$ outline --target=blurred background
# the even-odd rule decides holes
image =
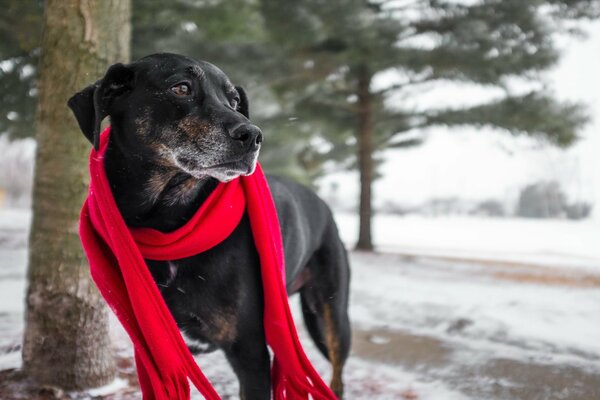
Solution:
[[[266,133],[260,160],[267,172],[285,175],[313,187],[333,208],[341,235],[351,253],[353,272],[351,313],[354,326],[353,352],[346,371],[347,399],[600,399],[600,39],[600,0],[175,0],[171,2],[132,0],[128,22],[116,28],[131,35],[131,60],[156,52],[175,52],[214,63],[249,94],[251,119]],[[43,1],[0,0],[0,307],[0,370],[20,370],[25,304],[27,252],[36,146],[36,113],[45,6]],[[77,398],[138,398],[128,341],[112,320],[113,347],[120,361],[117,378],[107,387],[70,393]],[[236,398],[235,380],[219,355],[210,355],[207,372],[225,398]],[[310,356],[327,377],[328,365],[306,341]],[[0,383],[0,399],[16,391]],[[102,76],[85,76],[89,84]]]

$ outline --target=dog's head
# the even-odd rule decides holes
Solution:
[[[149,156],[161,165],[178,169],[198,178],[211,176],[221,181],[228,181],[240,175],[249,175],[254,171],[262,139],[262,133],[258,127],[249,122],[248,100],[243,88],[233,85],[220,69],[209,63],[174,54],[162,53],[145,57],[128,65],[116,64],[110,67],[102,79],[73,96],[68,103],[74,114],[83,133],[97,149],[99,141],[100,125],[105,116],[109,116],[113,127],[112,139],[119,145],[141,156]]]

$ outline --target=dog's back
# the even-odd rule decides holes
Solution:
[[[310,257],[319,247],[324,240],[324,236],[336,227],[331,211],[325,202],[315,194],[315,192],[307,187],[288,179],[273,175],[267,175],[268,181],[278,214],[285,251],[287,281],[290,282],[300,269],[306,265]]]

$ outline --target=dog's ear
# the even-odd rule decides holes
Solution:
[[[238,106],[238,111],[242,114],[247,118],[249,119],[249,105],[247,96],[243,88],[239,86],[235,86],[240,98],[240,102]]]
[[[94,108],[94,93],[99,85],[100,81],[87,87],[70,98],[67,103],[74,114],[81,130],[89,141],[93,144],[94,140],[95,115]]]
[[[133,87],[133,71],[128,67],[120,63],[111,66],[107,71],[104,77],[94,84],[87,87],[70,98],[67,104],[73,112],[76,118],[80,128],[88,140],[93,144],[95,149],[98,151],[101,122],[106,116],[110,114],[110,108],[115,99],[130,91]]]

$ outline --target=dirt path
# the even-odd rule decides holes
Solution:
[[[600,374],[592,372],[586,368],[573,365],[558,365],[519,361],[507,358],[491,358],[483,362],[472,363],[461,361],[460,351],[471,351],[431,337],[414,335],[407,332],[383,330],[357,330],[354,334],[353,352],[355,356],[376,362],[397,366],[413,371],[417,370],[424,376],[432,380],[442,380],[450,387],[463,393],[470,399],[510,399],[545,400],[554,399],[587,400],[600,399]]]

